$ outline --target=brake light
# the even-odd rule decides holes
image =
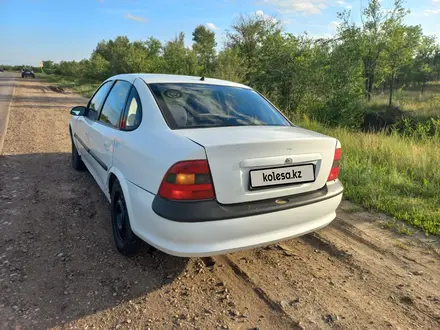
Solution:
[[[342,151],[341,148],[336,148],[335,151],[334,155],[334,159],[330,173],[328,177],[328,181],[336,180],[338,178],[340,166],[340,160],[342,155]]]
[[[190,161],[184,161],[174,164],[168,171],[164,177],[160,186],[158,193],[160,197],[170,200],[201,200],[214,199],[215,196],[209,167],[207,160],[194,160]]]

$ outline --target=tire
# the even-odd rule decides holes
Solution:
[[[35,79],[35,75],[32,75],[32,78]]]
[[[132,231],[123,192],[118,180],[114,181],[111,191],[111,215],[113,236],[117,248],[120,253],[125,256],[132,256],[137,254],[140,250],[142,246],[142,242]]]
[[[82,171],[86,169],[86,167],[79,154],[76,147],[72,137],[71,135],[72,151],[72,168],[78,171]]]

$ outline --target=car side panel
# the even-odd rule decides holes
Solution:
[[[83,160],[86,160],[90,162],[90,156],[86,149],[87,143],[87,138],[86,133],[87,125],[85,121],[85,117],[80,116],[76,117],[77,116],[72,116],[71,123],[72,137],[76,147],[79,153]]]
[[[156,195],[163,178],[168,169],[175,163],[182,160],[201,159],[206,159],[206,155],[203,148],[186,138],[176,134],[165,124],[162,116],[151,94],[143,81],[135,81],[135,86],[140,96],[143,114],[141,123],[139,127],[132,131],[115,131],[113,166],[123,173],[126,180],[128,180],[146,190]]]
[[[88,132],[90,152],[89,153],[92,157],[92,162],[98,175],[98,183],[101,187],[105,187],[105,183],[107,179],[109,167],[110,169],[113,164],[114,139],[120,131],[96,121],[91,121]]]

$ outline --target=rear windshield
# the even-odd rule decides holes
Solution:
[[[155,98],[169,126],[174,129],[179,128],[220,127],[227,126],[290,126],[290,124],[282,115],[261,96],[253,90],[235,87],[201,84],[161,83],[159,84],[149,84]]]

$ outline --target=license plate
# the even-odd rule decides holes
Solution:
[[[254,170],[250,171],[250,182],[251,188],[256,188],[270,186],[292,184],[312,182],[315,181],[315,175],[314,170],[315,166],[312,164],[305,164],[307,165],[302,165],[283,167],[274,168],[258,170]]]

